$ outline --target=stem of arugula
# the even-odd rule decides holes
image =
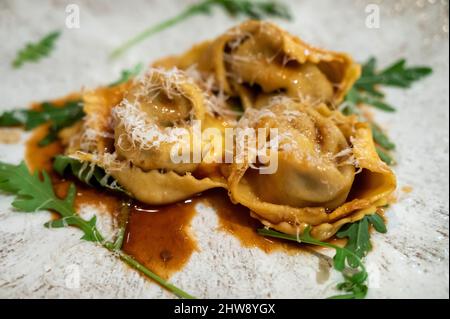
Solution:
[[[72,220],[73,225],[79,228],[83,231],[84,234],[87,234],[93,232],[95,237],[96,241],[101,243],[105,241],[103,237],[97,229],[96,227],[93,228],[88,222],[80,218]],[[54,210],[56,210],[63,218],[69,216],[73,215],[72,211],[71,211],[67,209],[65,204],[58,201],[59,202],[55,202],[54,206]]]
[[[291,235],[271,232],[270,230],[264,229],[259,229],[258,232],[259,234],[276,238],[284,239],[298,242],[299,243],[305,243],[330,248],[337,250],[345,250],[350,256],[354,257],[362,271],[366,271],[365,267],[360,258],[355,254],[351,251],[345,248],[332,244],[313,239],[314,238],[304,238],[299,234],[298,239]]]
[[[272,231],[266,228],[257,230],[260,235],[289,240],[298,242],[299,243],[305,243],[330,248],[336,249],[336,257],[339,252],[344,252],[348,255],[354,257],[357,262],[357,268],[361,269],[360,273],[365,274],[364,282],[367,278],[367,272],[364,265],[361,260],[356,254],[349,250],[345,248],[335,245],[317,240],[308,235],[307,237],[302,235],[294,236]],[[364,298],[367,293],[367,287],[361,283],[362,284],[359,288],[358,285],[346,291],[353,292],[348,294],[337,295],[327,298],[330,299],[347,299]],[[335,263],[335,269],[341,271],[342,273],[343,269],[338,269]],[[349,277],[344,274],[344,277],[347,281]],[[353,290],[357,287],[357,291]],[[352,285],[356,285],[353,282]]]
[[[103,246],[112,252],[118,255],[119,258],[130,266],[156,282],[165,288],[172,292],[177,296],[181,298],[188,299],[195,299],[195,297],[182,290],[171,284],[154,273],[134,259],[134,258],[120,250],[114,250],[113,246],[109,243],[105,243]]]
[[[111,53],[110,58],[116,59],[123,54],[127,50],[131,47],[142,41],[148,37],[159,32],[164,30],[178,23],[196,13],[200,10],[200,4],[188,8],[177,15],[156,25],[150,27],[146,29],[137,35],[126,42],[121,46],[116,49]],[[206,5],[203,2],[201,5]]]
[[[121,250],[124,238],[126,227],[126,220],[128,216],[129,212],[129,202],[123,202],[120,215],[121,223],[116,240],[113,242],[107,242],[103,240],[99,241],[102,245],[104,247],[114,254],[123,261],[133,268],[142,273],[149,278],[153,280],[165,288],[172,292],[177,296],[181,298],[188,299],[196,299],[193,296],[171,284],[162,278],[151,271],[132,257]]]

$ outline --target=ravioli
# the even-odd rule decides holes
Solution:
[[[197,85],[181,71],[174,69],[170,71],[152,69],[141,79],[116,87],[99,89],[85,93],[83,97],[86,117],[82,124],[70,129],[78,131],[68,144],[66,154],[77,159],[95,164],[101,167],[135,198],[145,203],[156,205],[162,205],[176,202],[208,189],[218,187],[225,187],[226,183],[223,177],[217,174],[206,177],[202,176],[204,171],[215,171],[216,163],[192,163],[193,141],[193,121],[201,121],[201,129],[212,127],[224,130],[223,121],[208,114],[205,104],[206,97]],[[176,143],[185,143],[186,149],[190,150],[190,161],[175,163],[171,156],[171,151]],[[62,134],[75,134],[69,131]],[[219,157],[223,154],[212,154]],[[199,143],[204,143],[200,138]]]
[[[241,120],[244,126],[274,128],[278,129],[279,146],[277,150],[278,170],[273,174],[260,174],[258,167],[252,167],[250,162],[234,163],[230,167],[228,180],[230,197],[234,203],[242,204],[250,209],[252,216],[260,220],[264,225],[289,234],[301,233],[307,226],[311,226],[311,235],[320,240],[327,239],[334,235],[343,224],[356,221],[368,214],[376,213],[377,207],[387,204],[388,198],[395,188],[396,184],[395,176],[388,166],[379,159],[374,146],[370,128],[367,123],[359,123],[355,117],[347,117],[336,111],[331,111],[323,104],[313,107],[284,99],[280,101],[275,101],[260,110],[247,112]]]
[[[175,66],[184,70],[195,65],[201,72],[213,74],[218,85],[228,96],[240,98],[244,108],[257,107],[264,104],[272,97],[278,95],[287,96],[309,104],[316,104],[325,103],[331,108],[335,108],[343,99],[345,95],[360,75],[360,67],[346,54],[323,50],[307,44],[271,23],[262,21],[248,21],[230,30],[213,41],[208,41],[194,47],[186,53],[178,57],[171,57],[157,61],[155,65],[168,68]]]

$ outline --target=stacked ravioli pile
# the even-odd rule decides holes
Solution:
[[[150,205],[164,205],[184,200],[196,194],[212,188],[226,188],[231,201],[249,207],[251,215],[267,226],[288,234],[297,234],[310,226],[313,237],[322,240],[330,238],[345,224],[356,221],[386,205],[396,186],[395,176],[388,166],[380,160],[375,149],[369,124],[360,122],[356,116],[345,116],[336,109],[360,74],[360,68],[348,55],[314,48],[268,22],[248,21],[230,30],[216,39],[195,46],[183,55],[164,58],[154,63],[144,76],[120,85],[88,91],[83,94],[85,119],[63,132],[67,155],[82,161],[100,166],[136,199]],[[200,133],[213,128],[222,135],[230,128],[253,129],[276,129],[281,137],[275,152],[278,168],[271,174],[262,174],[256,165],[246,159],[224,163],[226,149],[222,147],[212,148],[209,140],[200,137],[200,147],[208,145],[206,160],[204,155],[194,161],[196,124],[201,122]],[[175,144],[184,143],[192,161],[174,162],[172,152]]]

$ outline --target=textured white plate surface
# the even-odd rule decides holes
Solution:
[[[371,276],[369,298],[449,298],[449,82],[448,1],[373,1],[380,5],[380,28],[370,29],[365,26],[367,1],[346,0],[342,1],[324,0],[316,1],[286,0],[296,18],[292,23],[280,22],[283,27],[313,44],[330,49],[348,52],[361,62],[374,54],[382,66],[404,56],[411,64],[425,64],[434,68],[434,74],[407,90],[387,90],[389,102],[398,107],[396,114],[376,114],[378,120],[387,129],[396,143],[398,164],[395,168],[399,180],[398,202],[388,212],[389,234],[373,236],[374,249],[367,259],[367,265]],[[117,61],[108,61],[107,55],[115,46],[145,27],[175,14],[191,1],[168,0],[152,1],[34,1],[0,0],[0,110],[26,106],[31,102],[59,97],[83,87],[92,87],[115,80],[123,69],[141,61],[147,63],[161,56],[182,52],[195,43],[218,35],[237,22],[218,11],[211,17],[197,17],[148,40]],[[75,229],[47,230],[42,225],[49,217],[48,213],[23,214],[10,209],[11,196],[0,195],[0,298],[169,298],[174,296],[131,270],[99,247],[79,240],[80,232]],[[237,239],[217,229],[218,221],[215,212],[200,206],[191,226],[201,250],[193,254],[185,268],[171,278],[172,282],[198,297],[281,298],[320,298],[335,294],[333,287],[341,277],[333,271],[326,282],[318,284],[319,257],[302,254],[291,256],[280,252],[267,255],[259,250],[242,248]],[[17,51],[28,41],[37,39],[54,29],[63,29],[63,33],[52,56],[36,64],[28,64],[18,71],[9,67]],[[69,2],[80,6],[81,29],[65,29],[65,8]],[[0,160],[17,164],[23,156],[23,144],[0,146]],[[411,186],[413,191],[408,194],[399,190],[404,186]],[[79,287],[73,279],[78,275]],[[22,133],[22,141],[28,136]]]

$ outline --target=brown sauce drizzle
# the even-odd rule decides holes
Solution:
[[[189,224],[195,213],[195,201],[156,208],[152,208],[137,202],[133,203],[130,212],[123,249],[127,253],[131,255],[157,274],[166,278],[182,268],[196,248],[195,239],[189,234]],[[51,176],[55,192],[60,197],[66,196],[70,184],[75,183],[77,190],[75,205],[77,209],[83,205],[101,206],[107,211],[99,211],[99,213],[118,214],[121,208],[123,199],[120,195],[87,186],[73,179],[61,178],[52,168],[53,157],[64,152],[61,144],[56,142],[42,148],[37,143],[47,134],[47,126],[41,126],[34,130],[30,138],[26,143],[25,158],[27,164],[32,171],[39,170],[46,170]],[[58,218],[55,213],[54,218]]]
[[[258,248],[267,253],[282,250],[291,253],[301,252],[302,248],[297,243],[284,241],[274,238],[263,237],[257,233],[257,229],[264,227],[260,221],[250,216],[250,212],[249,209],[241,205],[234,205],[229,199],[225,190],[221,190],[211,190],[201,197],[205,200],[203,202],[215,210],[219,218],[219,229],[232,235],[239,240],[243,247],[252,248]]]
[[[171,274],[181,269],[187,262],[192,254],[197,248],[196,242],[190,233],[189,229],[190,223],[195,214],[196,199],[181,203],[160,207],[153,207],[133,204],[129,215],[123,250],[151,269],[164,278],[169,278]]]

